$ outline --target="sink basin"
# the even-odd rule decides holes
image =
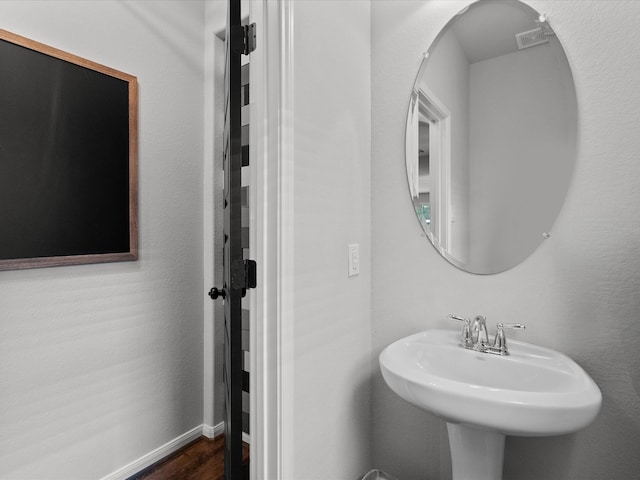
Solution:
[[[460,332],[447,330],[428,330],[399,340],[387,347],[379,356],[382,374],[389,387],[403,399],[447,421],[452,452],[454,478],[467,478],[461,462],[466,462],[478,452],[473,443],[493,444],[493,459],[487,467],[487,472],[481,476],[477,468],[485,460],[476,458],[469,462],[472,478],[501,478],[504,435],[529,436],[543,436],[564,434],[574,432],[588,425],[598,414],[601,403],[601,392],[595,383],[583,369],[567,356],[553,350],[509,339],[510,356],[493,355],[463,348],[459,342]]]
[[[380,365],[384,379],[392,390],[406,400],[450,422],[471,424],[517,436],[540,436],[570,433],[585,427],[597,416],[601,403],[601,394],[599,388],[584,370],[567,356],[549,349],[509,339],[510,355],[501,357],[462,348],[459,341],[460,332],[445,330],[429,330],[399,340],[387,347],[380,355]]]

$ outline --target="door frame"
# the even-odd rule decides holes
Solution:
[[[417,119],[425,118],[431,125],[429,148],[431,169],[431,206],[432,212],[437,214],[431,217],[432,230],[435,234],[432,240],[439,250],[447,252],[451,251],[451,118],[451,113],[437,97],[426,87],[420,86],[417,92]],[[434,205],[433,198],[437,198],[437,204]]]
[[[294,318],[293,278],[294,212],[293,178],[294,108],[293,33],[294,2],[290,0],[271,2],[249,0],[250,22],[257,23],[257,48],[251,55],[250,69],[252,104],[252,114],[250,146],[252,176],[255,180],[255,192],[250,200],[250,246],[258,266],[257,288],[251,300],[250,341],[250,385],[251,479],[289,479],[293,477],[294,348],[293,341]]]

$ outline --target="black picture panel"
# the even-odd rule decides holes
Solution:
[[[16,36],[0,30],[0,167],[0,269],[127,260],[137,259],[137,81],[133,77]]]

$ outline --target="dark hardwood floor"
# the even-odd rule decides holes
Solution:
[[[212,439],[202,436],[171,455],[130,478],[127,480],[224,480],[224,435]],[[243,452],[244,470],[243,480],[249,480],[249,446],[244,444]]]

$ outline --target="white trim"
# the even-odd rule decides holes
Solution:
[[[405,160],[408,178],[410,193],[412,200],[419,198],[419,162],[416,156],[416,152],[419,152],[419,122],[418,93],[414,90],[411,95],[407,118],[405,140]]]
[[[255,168],[255,221],[255,236],[249,244],[258,266],[258,284],[251,319],[250,429],[254,444],[251,454],[251,477],[267,480],[291,478],[293,461],[293,299],[292,295],[293,251],[293,42],[293,1],[264,2],[255,0],[250,3],[250,21],[257,23],[257,49],[252,54],[250,65],[255,118],[252,122],[256,135],[256,143],[251,145]]]
[[[277,225],[278,235],[278,322],[277,326],[278,340],[277,350],[279,354],[277,367],[278,379],[277,387],[278,413],[280,431],[278,441],[278,479],[293,478],[294,442],[293,424],[294,400],[294,302],[293,294],[294,262],[294,93],[295,82],[294,75],[294,0],[282,0],[281,29],[280,100],[280,154],[278,186],[279,213]]]
[[[99,480],[124,480],[146,468],[178,450],[198,438],[203,434],[203,425],[199,425],[152,451],[148,453]]]
[[[251,53],[250,64],[251,100],[253,105],[249,144],[251,161],[250,166],[253,183],[250,198],[250,228],[249,249],[257,265],[257,286],[250,298],[250,344],[249,349],[250,389],[250,430],[257,442],[251,453],[250,470],[250,478],[269,478],[263,473],[267,470],[269,434],[267,424],[270,413],[266,400],[265,377],[268,377],[269,359],[267,344],[268,331],[264,319],[268,314],[268,274],[271,269],[268,254],[268,235],[264,234],[266,220],[272,207],[265,200],[268,196],[267,174],[265,162],[267,145],[265,130],[268,123],[265,104],[268,98],[266,69],[267,29],[265,6],[260,2],[253,1],[249,3],[250,13],[250,23],[257,23],[256,36],[257,49]]]
[[[203,424],[202,427],[202,434],[208,438],[214,438],[224,433],[224,422],[220,422],[214,426]]]
[[[220,422],[214,426],[203,424],[168,442],[160,447],[106,476],[99,480],[124,480],[138,473],[182,448],[203,435],[208,438],[214,438],[224,433],[224,422]],[[251,444],[250,436],[243,432],[242,437],[244,443]]]
[[[450,232],[449,211],[451,190],[450,185],[450,167],[451,161],[450,154],[451,148],[450,127],[451,113],[427,87],[421,87],[418,92],[419,107],[421,116],[425,116],[431,125],[430,142],[429,148],[430,152],[433,181],[431,183],[433,196],[431,200],[432,218],[432,229],[435,233],[440,247],[450,251]]]
[[[214,426],[206,425],[202,425],[202,434],[206,437],[211,439],[223,434],[224,434],[224,430],[225,422],[220,422]],[[246,444],[251,444],[251,436],[243,431],[242,436],[243,442],[248,443]]]
[[[418,129],[417,120],[421,117],[425,118],[431,125],[430,140],[430,183],[431,225],[425,232],[429,237],[434,245],[441,253],[450,251],[451,231],[451,113],[438,99],[432,92],[422,85],[417,91],[415,89],[417,115],[407,120],[417,122],[413,127],[408,124],[407,129],[412,128]],[[408,150],[406,154],[409,163],[412,153]]]

